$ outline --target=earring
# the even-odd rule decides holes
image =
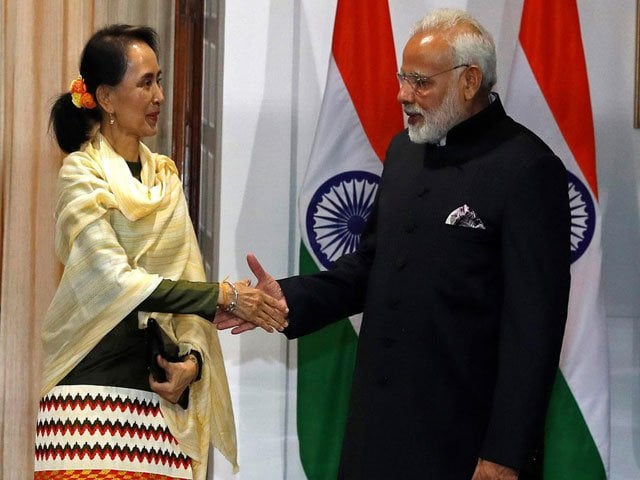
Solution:
[[[112,113],[109,113],[109,125],[113,125],[115,123],[115,119]]]

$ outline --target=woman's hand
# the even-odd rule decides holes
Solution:
[[[160,355],[157,356],[158,365],[165,370],[167,378],[167,382],[158,382],[149,374],[149,382],[151,389],[161,397],[172,403],[177,403],[186,389],[197,377],[198,371],[198,363],[187,359],[181,362],[169,362]]]
[[[250,287],[250,280],[244,280],[235,283],[234,285],[238,293],[237,305],[232,313],[239,318],[262,328],[268,332],[273,332],[274,329],[281,331],[288,325],[286,318],[288,311],[286,305],[271,296],[260,289]]]

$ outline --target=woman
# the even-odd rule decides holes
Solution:
[[[62,279],[44,320],[43,333],[45,356],[44,379],[36,439],[35,479],[104,478],[205,479],[209,443],[213,443],[237,469],[234,423],[224,366],[215,329],[209,322],[219,307],[270,331],[284,329],[286,307],[244,282],[207,283],[176,167],[168,157],[152,153],[139,139],[155,135],[163,98],[155,32],[149,28],[114,24],[95,33],[83,49],[79,76],[52,107],[51,121],[59,146],[68,154],[59,173],[56,215],[56,253],[65,266]],[[152,354],[166,381],[149,375],[146,326],[152,317],[180,351],[173,362]]]

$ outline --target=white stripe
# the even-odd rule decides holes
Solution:
[[[304,181],[299,196],[299,214],[301,235],[309,253],[313,256],[317,266],[321,265],[311,248],[304,222],[309,202],[318,188],[328,179],[344,171],[359,170],[371,172],[380,175],[382,168],[382,164],[369,142],[333,57],[331,55],[327,78],[327,82],[316,133]]]

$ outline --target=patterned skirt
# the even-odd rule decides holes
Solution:
[[[84,385],[62,385],[56,387],[41,400],[38,414],[35,449],[35,480],[128,479],[148,479],[159,480],[192,479],[191,461],[181,450],[175,439],[170,433],[160,410],[158,396],[152,392],[117,387]]]

